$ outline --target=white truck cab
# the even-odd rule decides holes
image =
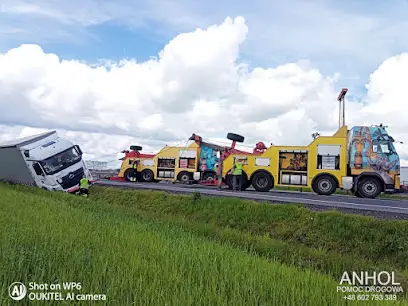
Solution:
[[[72,192],[79,188],[79,182],[84,175],[92,182],[92,177],[82,158],[82,152],[79,146],[74,144],[66,139],[59,137],[55,131],[29,137],[0,145],[0,180],[37,186],[48,190]]]

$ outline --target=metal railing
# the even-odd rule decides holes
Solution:
[[[105,170],[89,169],[94,180],[107,179],[113,176],[117,176],[117,175],[119,171],[115,170]]]

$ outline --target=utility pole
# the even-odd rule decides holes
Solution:
[[[345,125],[345,95],[347,94],[348,90],[347,88],[343,88],[338,96],[337,100],[339,103],[339,129],[343,126]]]

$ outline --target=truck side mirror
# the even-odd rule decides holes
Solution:
[[[77,145],[74,146],[78,153],[78,154],[82,156],[83,154],[83,153],[79,146]]]
[[[33,168],[36,174],[39,175],[44,176],[44,174],[39,164],[38,163],[34,163],[33,166]]]
[[[29,155],[29,150],[24,150],[24,153],[25,157],[29,158],[30,154]]]

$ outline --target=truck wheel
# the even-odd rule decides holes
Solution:
[[[135,170],[131,168],[127,169],[124,173],[124,177],[126,181],[131,181],[132,178],[135,177]]]
[[[312,188],[314,192],[320,195],[329,195],[333,194],[336,190],[336,182],[334,178],[330,176],[326,175],[322,175],[315,179],[312,185]]]
[[[245,178],[244,180],[243,189],[241,190],[245,190],[247,189],[252,185],[251,181]]]
[[[134,145],[130,146],[130,150],[137,151],[142,151],[143,148],[141,146],[137,146]]]
[[[248,187],[248,180],[247,175],[243,172],[242,178],[242,182],[241,191],[243,191],[247,189],[250,185],[250,182]]]
[[[243,175],[242,180],[241,191],[245,191],[251,184],[251,183],[247,178],[245,175]],[[229,190],[232,190],[233,188],[233,176],[230,174],[226,176],[225,181],[226,185],[227,185]]]
[[[361,195],[358,191],[359,190],[354,191],[354,195],[359,198],[363,198],[362,197]]]
[[[204,173],[202,180],[203,178],[203,181],[213,181],[217,179],[217,175],[213,172],[208,172]]]
[[[227,135],[227,139],[238,142],[242,143],[243,141],[244,143],[244,137],[240,135],[232,133],[228,133]]]
[[[382,187],[380,182],[377,178],[373,177],[364,177],[359,180],[357,189],[359,194],[363,197],[366,198],[376,198],[382,191]]]
[[[141,175],[141,181],[144,182],[152,182],[154,178],[154,174],[152,170],[148,169],[146,169],[142,171],[140,177]]]
[[[268,192],[273,186],[273,177],[269,173],[264,171],[259,171],[261,172],[254,173],[256,174],[251,178],[252,184],[256,191],[264,192]]]
[[[191,180],[193,179],[191,173],[190,173],[186,171],[183,171],[178,174],[178,178],[177,179],[181,182],[185,184],[190,183]]]

